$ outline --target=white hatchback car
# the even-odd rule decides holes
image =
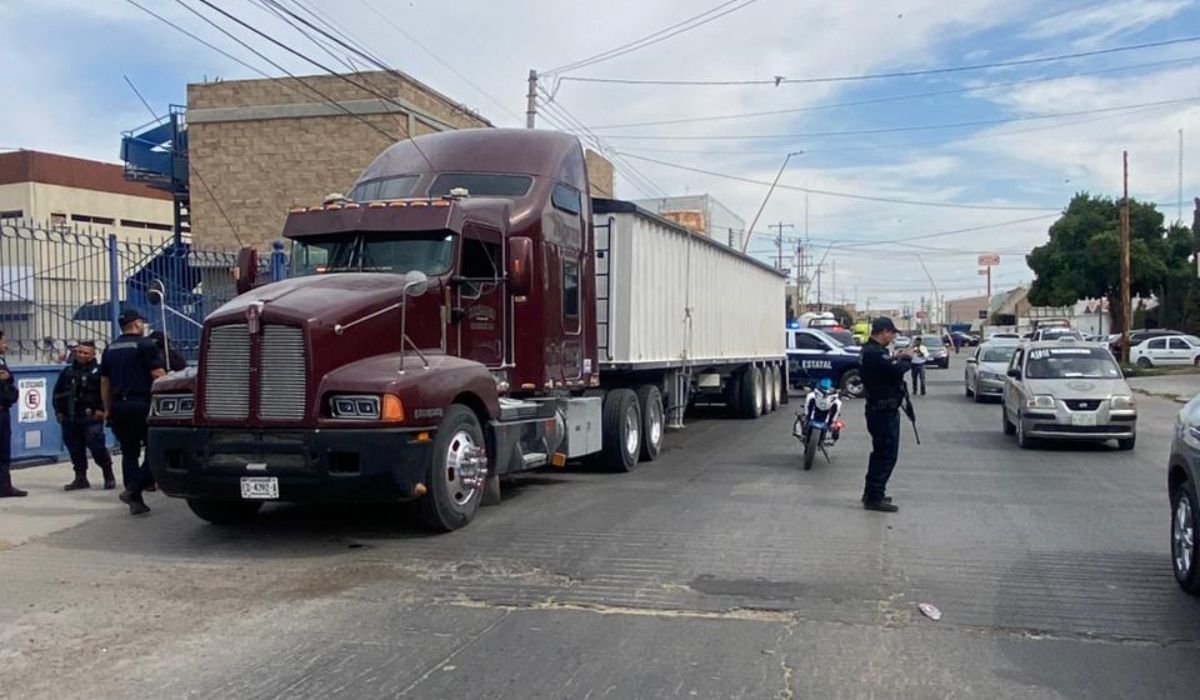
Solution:
[[[1135,346],[1130,349],[1130,361],[1143,368],[1158,366],[1187,365],[1200,365],[1200,344],[1193,343],[1188,336],[1173,335],[1150,338]]]

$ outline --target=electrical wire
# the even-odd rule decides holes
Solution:
[[[652,45],[697,28],[728,14],[753,4],[759,0],[729,0],[717,6],[636,40],[574,62],[542,72],[549,74],[561,74],[606,61]],[[709,15],[742,1],[739,6],[728,9],[714,16]]]
[[[789,78],[779,76],[769,79],[731,80],[681,80],[639,79],[563,76],[558,80],[591,83],[668,86],[718,86],[804,84],[837,83],[915,77],[1039,64],[1176,45],[1200,41],[1200,35],[1080,52],[995,62],[937,68],[867,74],[800,78]]]
[[[1200,55],[1186,58],[1164,60],[1089,71],[1081,71],[1060,75],[983,85],[848,101],[791,108],[674,119],[634,122],[593,126],[593,131],[599,131],[650,126],[662,126],[723,121],[819,111],[921,99],[951,95],[983,92],[1004,88],[1064,80],[1075,78],[1149,68],[1195,63],[1200,60]]]

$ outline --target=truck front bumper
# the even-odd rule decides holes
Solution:
[[[264,429],[201,428],[152,426],[149,431],[147,462],[161,490],[171,497],[211,500],[240,500],[242,477],[277,477],[279,501],[336,503],[401,501],[414,499],[416,484],[426,482],[432,453],[433,433],[428,429],[354,429],[308,431]]]

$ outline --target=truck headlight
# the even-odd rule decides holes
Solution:
[[[1134,397],[1129,395],[1116,395],[1111,397],[1110,402],[1111,409],[1116,410],[1128,410],[1136,408],[1136,403]]]
[[[195,402],[193,394],[164,394],[154,396],[152,404],[152,415],[156,417],[174,419],[183,419],[190,418],[194,415]]]
[[[1026,400],[1026,408],[1047,409],[1055,409],[1055,398],[1051,395],[1035,395]]]
[[[330,415],[335,418],[347,419],[376,420],[380,418],[380,397],[375,395],[334,395],[329,398]]]

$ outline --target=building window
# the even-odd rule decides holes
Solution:
[[[50,218],[50,222],[52,226],[65,226],[67,223],[67,215],[64,213],[51,213]]]
[[[579,263],[572,261],[563,261],[563,314],[565,318],[579,318],[580,302]]]
[[[127,219],[122,219],[120,225],[124,227],[164,231],[173,231],[173,226],[169,224],[163,224]]]
[[[0,220],[9,219],[21,219],[25,216],[23,210],[5,210],[0,212]]]
[[[109,226],[114,225],[115,219],[107,217],[103,217],[78,214],[72,214],[70,219],[74,222],[81,223],[90,223]]]
[[[978,318],[982,320],[986,320],[987,318],[988,313],[986,309],[982,309],[978,311]]]

